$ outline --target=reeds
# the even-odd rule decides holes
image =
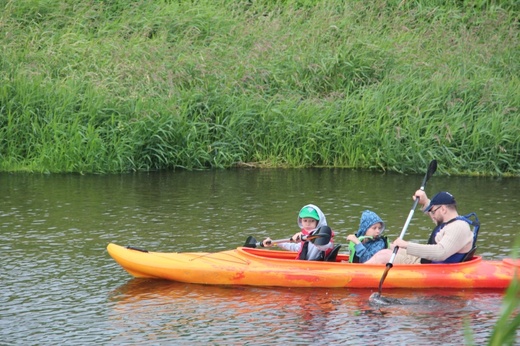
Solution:
[[[520,326],[520,280],[516,277],[512,282],[508,288],[502,302],[502,305],[499,317],[492,331],[488,345],[491,346],[517,345],[517,332]],[[520,238],[518,235],[515,242],[514,249],[511,257],[518,259],[520,250]]]
[[[136,170],[224,168],[243,164],[266,167],[300,167],[323,166],[366,168],[416,173],[433,158],[448,163],[442,166],[445,174],[520,175],[520,106],[518,9],[515,2],[396,2],[290,1],[280,4],[270,1],[203,1],[191,2],[149,1],[39,1],[21,0],[1,3],[0,20],[3,53],[0,62],[0,170],[54,172],[118,172]]]

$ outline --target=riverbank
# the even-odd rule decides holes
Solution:
[[[116,0],[108,2],[46,2],[20,1],[4,3],[0,16],[3,54],[0,66],[0,171],[108,173],[182,168],[191,169],[240,167],[339,167],[373,169],[410,173],[420,172],[432,158],[445,162],[438,174],[520,176],[520,115],[520,36],[518,30],[518,4],[505,1],[488,7],[469,2],[439,5],[435,1],[397,2],[290,1],[281,5],[266,1],[247,2],[203,1],[182,3],[145,1],[130,4]]]

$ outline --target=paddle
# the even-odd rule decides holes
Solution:
[[[379,296],[381,296],[382,288],[383,283],[390,269],[392,268],[394,260],[399,248],[397,245],[394,249],[390,259],[386,266],[385,270],[379,284]],[[424,178],[421,185],[420,189],[424,191],[426,184],[429,179],[435,172],[437,168],[437,160],[432,160],[429,165],[428,169]],[[408,217],[400,234],[399,238],[402,239],[404,236],[410,223],[415,210],[418,204],[419,200],[420,199],[416,198],[410,211]]]
[[[249,236],[246,240],[244,247],[255,248],[261,246],[259,247],[263,247],[262,242],[257,242],[257,241],[253,236]],[[272,245],[273,244],[277,244],[282,243],[292,242],[292,239],[290,238],[287,239],[273,240],[271,240]]]
[[[330,228],[322,225],[316,234],[314,234],[307,236],[302,236],[302,241],[309,241],[314,242],[315,239],[320,238],[322,244],[326,244],[330,241],[331,235]],[[263,247],[262,242],[257,242],[255,238],[250,235],[246,240],[244,247],[254,248],[259,247]],[[282,243],[293,242],[292,238],[287,238],[289,239],[271,240],[271,244],[278,244]],[[321,230],[323,226],[323,231]]]

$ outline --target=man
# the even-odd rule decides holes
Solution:
[[[468,222],[458,215],[455,198],[448,192],[440,192],[433,197],[431,202],[424,191],[418,190],[413,198],[419,198],[419,202],[423,207],[423,211],[429,215],[436,226],[431,235],[428,244],[419,244],[411,242],[398,238],[391,245],[391,249],[382,250],[375,254],[370,260],[364,263],[371,264],[381,264],[388,263],[392,254],[394,246],[398,246],[399,250],[394,260],[394,264],[444,263],[457,263],[461,261],[466,254],[471,250],[473,242],[474,235]]]

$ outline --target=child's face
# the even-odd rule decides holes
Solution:
[[[382,228],[382,223],[374,223],[366,232],[366,236],[370,236],[375,238],[379,236],[381,234]]]
[[[301,220],[303,228],[308,231],[314,230],[317,227],[318,221],[312,218],[302,218]]]

